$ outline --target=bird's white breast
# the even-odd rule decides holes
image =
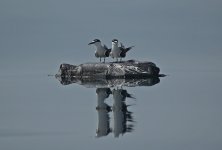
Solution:
[[[119,58],[117,57],[121,57],[120,56],[121,51],[117,45],[112,45],[112,57]]]
[[[104,47],[100,45],[96,45],[96,49],[97,48],[95,52],[96,54],[97,52],[97,56],[100,57],[104,57],[105,53],[105,51]]]

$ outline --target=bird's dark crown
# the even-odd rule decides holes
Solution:
[[[118,40],[117,39],[113,39],[112,42],[118,42]]]
[[[98,39],[95,39],[92,41],[97,42],[102,42]]]

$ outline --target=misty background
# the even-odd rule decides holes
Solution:
[[[4,72],[13,73],[19,71],[24,72],[41,72],[54,73],[57,69],[60,63],[65,62],[75,64],[91,61],[98,61],[94,56],[94,52],[95,48],[87,45],[93,38],[99,38],[105,44],[110,47],[112,38],[117,38],[127,46],[135,45],[136,46],[128,55],[127,59],[133,59],[153,61],[160,65],[163,71],[167,71],[167,69],[183,69],[221,71],[222,41],[221,43],[222,35],[222,8],[221,10],[222,2],[218,0],[190,0],[184,1],[168,0],[170,1],[158,0],[121,1],[115,0],[111,1],[107,0],[84,1],[86,0],[77,1],[65,0],[66,1],[52,0],[21,0],[17,1],[13,0],[2,0],[0,3],[0,53],[0,67]],[[113,61],[110,57],[109,61]]]
[[[21,150],[36,149],[119,149],[197,149],[221,149],[222,131],[221,107],[222,67],[222,0],[143,0],[132,1],[124,0],[87,0],[0,0],[0,149],[11,149]],[[100,62],[94,55],[95,47],[87,45],[96,37],[109,47],[113,38],[116,38],[126,46],[136,45],[133,49],[129,51],[125,60],[134,59],[154,62],[167,77],[161,78],[159,84],[149,87],[124,88],[135,97],[135,101],[127,100],[125,104],[134,104],[129,108],[135,118],[135,129],[132,133],[126,134],[117,139],[114,138],[112,133],[102,138],[95,138],[97,125],[96,96],[96,88],[87,88],[74,84],[66,86],[61,85],[54,77],[48,77],[47,74],[56,74],[61,63],[79,64],[87,62]],[[112,94],[106,102],[112,106]],[[110,57],[106,61],[113,61]]]

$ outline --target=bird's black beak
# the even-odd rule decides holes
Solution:
[[[94,44],[96,42],[94,41],[93,41],[88,44],[89,45]]]

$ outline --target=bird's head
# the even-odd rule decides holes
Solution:
[[[118,45],[118,40],[117,39],[113,39],[112,42],[112,44]]]
[[[98,39],[94,39],[93,41],[88,44],[89,45],[99,43],[100,43],[102,42]]]

